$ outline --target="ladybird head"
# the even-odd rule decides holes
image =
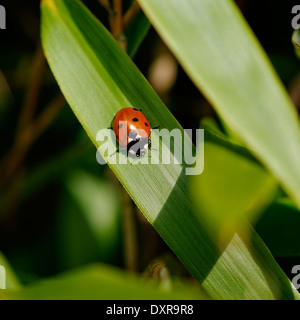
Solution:
[[[148,138],[144,138],[140,139],[140,138],[135,139],[137,140],[133,140],[128,144],[127,148],[127,152],[128,156],[130,154],[131,156],[139,158],[145,156],[146,152],[146,148],[148,147]]]

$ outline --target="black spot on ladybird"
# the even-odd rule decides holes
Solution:
[[[145,126],[147,126],[148,128],[148,123],[146,122],[145,121]]]
[[[138,122],[138,119],[137,118],[133,118],[132,121],[134,122]]]

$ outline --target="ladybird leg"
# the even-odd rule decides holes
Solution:
[[[150,137],[148,140],[148,149],[152,151],[158,151],[158,149],[152,148],[152,143]]]
[[[111,124],[113,124],[114,120],[115,120],[116,114],[114,114],[114,116],[112,120]],[[110,129],[113,130],[113,126],[111,125],[111,126],[106,129]]]
[[[110,155],[110,157],[116,154],[117,153],[119,153],[119,149],[118,149]]]
[[[138,158],[139,160],[139,157],[135,157],[130,163],[131,166]]]

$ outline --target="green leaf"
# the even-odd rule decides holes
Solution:
[[[252,223],[257,220],[259,216],[264,210],[273,200],[277,194],[278,185],[275,179],[267,173],[261,165],[251,154],[248,149],[236,143],[235,138],[230,137],[230,140],[223,134],[215,121],[210,118],[204,118],[201,122],[201,127],[206,129],[205,142],[205,152],[204,157],[205,167],[205,171],[200,175],[192,177],[191,186],[191,192],[194,202],[198,209],[198,213],[200,220],[204,218],[211,228],[214,237],[219,238],[220,245],[230,239],[236,230],[247,232],[248,224],[245,225],[245,218]]]
[[[82,170],[73,170],[66,179],[66,193],[61,201],[62,205],[58,216],[57,231],[57,237],[59,245],[59,265],[64,269],[69,269],[86,263],[95,261],[110,262],[116,258],[116,254],[120,248],[121,219],[120,218],[120,202],[118,190],[106,181],[103,181]]]
[[[177,300],[186,299],[208,299],[199,288],[190,288],[186,285],[183,285],[170,291],[160,289],[153,285],[112,267],[98,264],[100,265],[91,265],[80,269],[67,272],[48,279],[37,282],[21,290],[0,290],[0,299],[9,300],[101,300],[122,300],[135,299],[144,300],[148,299],[152,300],[161,299]]]
[[[300,257],[300,240],[299,236],[300,214],[299,210],[293,205],[289,199],[279,199],[271,205],[268,208],[260,218],[254,225],[255,229],[265,242],[273,254],[278,257]]]
[[[300,168],[299,164],[300,154],[300,136],[299,117],[275,71],[251,30],[234,2],[229,0],[192,0],[179,3],[171,0],[162,1],[158,0],[138,0],[142,8],[151,22],[178,59],[180,63],[194,82],[208,99],[222,118],[233,131],[240,136],[249,148],[266,166],[280,182],[288,193],[300,207]]]
[[[140,45],[148,32],[150,28],[150,23],[142,11],[140,11],[134,19],[126,29],[124,33],[126,37],[127,41],[127,46],[126,50],[129,56],[132,57],[134,56]]]
[[[221,237],[227,237],[232,235],[238,227],[242,224],[246,217],[249,222],[255,220],[258,216],[274,199],[277,188],[277,184],[273,177],[268,174],[260,165],[219,145],[209,142],[205,142],[205,171],[200,175],[194,176],[191,185],[191,191],[194,197],[198,210],[200,219],[204,218],[214,231]]]
[[[167,143],[159,139],[158,134],[154,132],[151,136],[154,148],[161,147],[163,154],[171,153],[171,164],[143,164],[136,161],[135,165],[109,164],[121,183],[149,221],[195,278],[202,283],[205,290],[213,297],[228,299],[280,298],[293,299],[298,296],[287,278],[276,263],[257,234],[253,232],[253,244],[250,245],[237,235],[223,252],[219,252],[214,239],[210,239],[208,227],[195,216],[188,192],[189,181],[183,165],[174,163],[174,156]],[[131,106],[143,109],[152,126],[158,125],[170,131],[175,128],[182,129],[129,58],[105,29],[79,1],[67,0],[42,0],[42,41],[45,53],[51,68],[70,106],[97,148],[100,143],[96,138],[98,130],[109,127],[115,113],[122,108]],[[111,158],[100,147],[103,156],[108,162]],[[120,160],[127,160],[126,156],[120,154]],[[152,160],[159,156],[152,151]],[[108,139],[107,146],[111,146],[112,142]],[[147,162],[147,156],[141,160]]]

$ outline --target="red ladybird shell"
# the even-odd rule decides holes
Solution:
[[[140,138],[149,138],[151,132],[150,125],[148,120],[142,112],[137,109],[128,107],[130,108],[124,108],[118,111],[113,121],[113,131],[115,132],[117,140],[121,148],[122,147],[126,147],[130,142],[129,137],[129,133],[133,131],[137,133]]]

